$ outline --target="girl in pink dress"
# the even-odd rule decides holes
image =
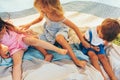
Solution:
[[[33,36],[29,34],[28,35],[28,31],[30,34],[30,31],[20,30],[18,28],[11,24],[2,20],[1,18],[0,21],[0,56],[4,58],[8,58],[9,56],[4,53],[2,53],[2,45],[4,45],[8,47],[8,50],[10,54],[10,58],[11,56],[13,60],[13,67],[12,76],[13,80],[22,80],[22,58],[25,51],[28,47],[29,45],[37,47],[41,47],[46,49],[53,50],[61,54],[66,54],[67,52],[67,50],[58,48],[53,45],[49,43],[34,37],[35,36]]]

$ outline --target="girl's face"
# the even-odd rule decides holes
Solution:
[[[2,38],[6,31],[5,26],[0,32],[0,40]]]
[[[103,35],[101,31],[101,26],[99,26],[97,30],[98,34],[98,36],[102,39],[103,39]]]
[[[44,6],[40,6],[41,11],[45,13],[48,13],[49,11],[48,7],[43,5]]]

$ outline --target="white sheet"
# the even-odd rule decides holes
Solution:
[[[51,63],[46,63],[45,61],[35,60],[36,61],[32,60],[34,61],[24,61],[23,63],[23,67],[24,71],[23,75],[24,80],[103,80],[103,78],[102,76],[92,65],[88,64],[85,69],[77,68],[71,60],[66,60],[58,61]],[[65,14],[65,16],[75,23],[77,26],[83,28],[81,29],[92,26],[91,27],[95,26],[99,24],[103,21],[103,18],[95,16],[90,14],[82,13],[75,11],[67,11]],[[110,61],[110,65],[111,64],[114,71],[118,79],[119,80],[120,80],[120,47],[115,45],[112,46],[114,47],[110,47],[107,53],[108,53],[108,57]],[[34,19],[38,16],[39,16],[38,14],[34,14],[21,18],[13,19],[11,20],[16,26],[19,25],[27,23]],[[42,33],[42,26],[44,22],[44,20],[40,23],[32,26],[32,28],[33,30],[39,33]],[[80,41],[76,38],[74,32],[73,34],[69,33],[70,40],[71,42],[69,43],[75,43]],[[0,80],[12,80],[11,77],[11,75],[6,75],[8,76],[2,77],[1,76]],[[104,74],[107,74],[104,71],[103,69]],[[107,79],[109,80],[109,78]],[[107,78],[107,75],[106,76]]]

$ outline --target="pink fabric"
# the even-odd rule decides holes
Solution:
[[[1,43],[7,46],[8,46],[9,51],[10,55],[12,55],[19,50],[23,49],[27,49],[28,48],[28,44],[27,46],[23,41],[22,38],[26,36],[22,34],[19,34],[15,32],[9,30],[9,31],[5,33],[1,41]]]

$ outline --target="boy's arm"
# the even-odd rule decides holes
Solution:
[[[98,46],[94,46],[90,44],[90,48],[94,49],[96,51],[100,51],[99,47]],[[84,37],[84,39],[89,40],[87,39],[86,38],[87,37],[88,39],[89,35],[88,37],[87,34],[86,32],[86,37],[85,37],[85,33],[83,37]]]
[[[91,48],[98,52],[100,51],[100,48],[98,46],[94,46],[91,45],[90,49]]]

